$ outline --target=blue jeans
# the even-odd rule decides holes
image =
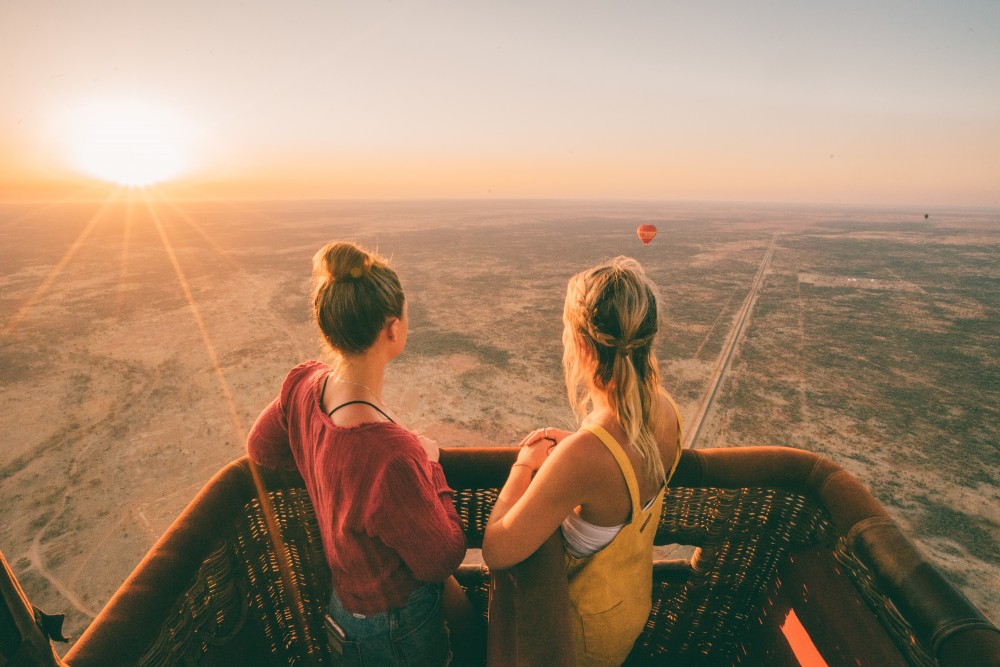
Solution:
[[[360,617],[344,609],[335,591],[331,594],[327,623],[327,633],[330,639],[333,664],[353,667],[376,666],[437,667],[447,665],[450,660],[448,633],[445,625],[442,601],[443,583],[424,584],[411,593],[403,607]]]

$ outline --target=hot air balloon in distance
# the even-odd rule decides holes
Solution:
[[[647,246],[654,238],[657,232],[656,226],[651,224],[642,224],[637,229],[637,236],[642,242],[644,246]]]

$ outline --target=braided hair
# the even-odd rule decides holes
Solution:
[[[585,417],[592,407],[591,391],[595,389],[607,394],[611,408],[629,440],[644,458],[644,466],[648,475],[661,482],[665,480],[665,472],[657,444],[659,372],[653,344],[658,328],[658,318],[656,289],[638,262],[630,258],[619,256],[606,263],[577,274],[569,280],[564,308],[563,363],[569,402],[579,420]]]

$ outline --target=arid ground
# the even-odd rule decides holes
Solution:
[[[410,303],[411,329],[408,349],[390,368],[386,397],[411,426],[449,446],[513,443],[535,425],[572,426],[561,378],[561,309],[566,280],[575,272],[611,255],[628,254],[639,259],[662,290],[666,324],[657,346],[665,383],[689,420],[695,420],[718,369],[725,370],[693,444],[699,448],[767,444],[801,448],[829,456],[864,482],[947,576],[996,623],[1000,618],[1000,213],[988,211],[808,209],[639,203],[344,203],[340,202],[151,204],[125,203],[0,206],[0,546],[32,601],[47,612],[67,612],[67,633],[77,636],[211,474],[243,452],[245,433],[292,365],[323,354],[309,319],[308,278],[312,253],[328,240],[341,237],[379,248],[400,272]],[[750,309],[728,366],[719,363],[745,304]],[[660,234],[645,248],[634,235],[638,223],[656,223]]]

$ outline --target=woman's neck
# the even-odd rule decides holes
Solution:
[[[342,357],[336,366],[336,371],[334,378],[339,381],[365,388],[375,395],[381,402],[384,383],[384,379],[387,362],[374,355],[362,354],[349,357]]]
[[[588,394],[592,407],[592,412],[600,412],[611,409],[611,402],[607,391],[601,389],[596,386],[595,382],[590,381],[586,383]]]
[[[590,395],[591,409],[586,420],[591,421],[599,420],[607,416],[616,417],[609,398],[606,393],[600,391],[593,387],[590,387]]]

